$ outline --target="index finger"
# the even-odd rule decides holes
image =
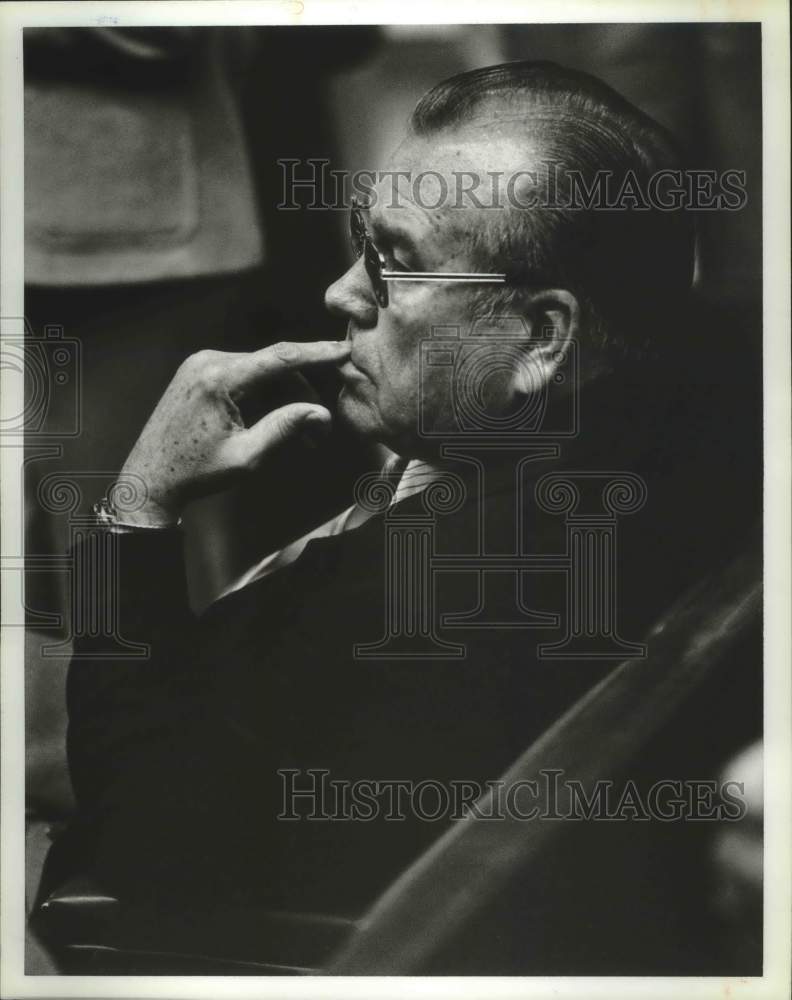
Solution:
[[[311,365],[339,363],[349,356],[350,346],[347,341],[290,342],[284,341],[269,346],[240,358],[234,367],[233,382],[235,387],[240,388]]]

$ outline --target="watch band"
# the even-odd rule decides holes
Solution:
[[[94,504],[92,510],[98,524],[111,530],[117,530],[122,532],[151,531],[164,531],[176,529],[183,523],[180,516],[176,521],[164,524],[142,524],[126,522],[121,519],[113,502],[107,496],[102,498]]]

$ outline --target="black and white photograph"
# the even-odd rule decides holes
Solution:
[[[0,14],[3,50],[2,365],[3,556],[3,996],[406,996],[552,996],[555,981],[565,996],[787,997],[790,983],[789,330],[789,34],[786,4],[378,4],[16,3]]]

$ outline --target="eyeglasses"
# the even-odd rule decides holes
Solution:
[[[350,239],[356,258],[362,258],[377,301],[381,308],[386,308],[389,302],[387,282],[392,281],[476,283],[481,284],[502,284],[506,282],[506,275],[502,273],[396,271],[387,269],[385,259],[374,243],[368,231],[360,204],[353,199],[350,217]]]

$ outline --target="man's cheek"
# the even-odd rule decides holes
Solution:
[[[456,409],[455,398],[455,388],[453,384],[453,372],[444,367],[434,368],[427,366],[422,372],[422,377],[417,388],[415,406],[417,418],[424,429],[439,432],[447,430],[453,426]]]
[[[379,388],[378,396],[380,408],[391,423],[397,424],[403,429],[415,433],[418,427],[418,385],[417,380],[411,373],[405,373],[397,380],[390,381]]]

